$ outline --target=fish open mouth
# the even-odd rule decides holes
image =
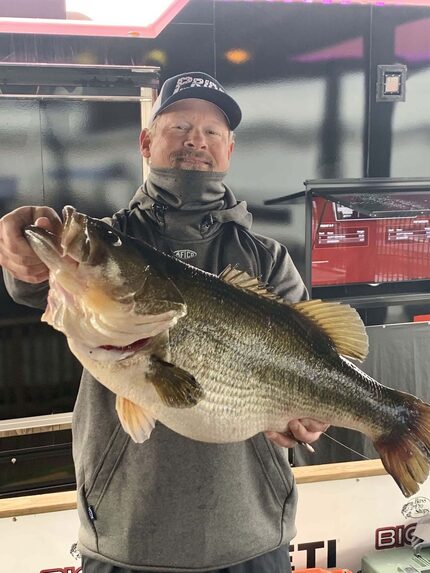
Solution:
[[[96,346],[89,346],[88,343],[80,338],[73,338],[69,337],[69,343],[70,347],[73,352],[83,358],[102,363],[105,362],[118,362],[131,357],[137,354],[151,344],[153,337],[141,338],[127,345],[116,345],[108,344]]]
[[[130,344],[124,346],[104,345],[97,347],[100,349],[109,351],[120,352],[134,353],[140,350],[149,344],[152,338],[142,338]]]

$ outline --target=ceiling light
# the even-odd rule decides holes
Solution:
[[[66,0],[65,19],[13,18],[0,18],[0,33],[19,33],[42,34],[100,36],[119,36],[155,38],[183,8],[190,0],[123,0],[112,4],[103,0]]]

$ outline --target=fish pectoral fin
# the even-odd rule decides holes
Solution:
[[[146,378],[151,381],[164,404],[170,407],[183,408],[187,408],[195,406],[203,397],[203,390],[192,374],[154,355],[151,358],[151,364],[150,375]]]
[[[142,406],[138,405],[124,397],[120,396],[117,396],[116,401],[116,409],[124,431],[130,435],[134,442],[138,443],[142,443],[148,439],[155,425],[155,418],[147,411]]]

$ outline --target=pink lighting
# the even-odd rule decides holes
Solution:
[[[430,7],[430,0],[386,0],[382,1],[378,0],[311,0],[311,4],[332,4],[351,5],[355,4],[364,5],[387,6],[417,6]],[[309,3],[309,0],[259,0],[273,3],[277,2],[304,3]],[[256,0],[224,0],[222,1],[231,2],[233,1],[252,2]]]
[[[189,0],[145,0],[146,7],[151,9],[142,9],[136,11],[137,4],[128,2],[116,5],[117,12],[116,16],[112,11],[107,15],[106,9],[100,10],[100,16],[87,15],[83,12],[75,19],[19,18],[0,17],[0,33],[50,34],[63,35],[132,37],[155,38],[185,6]],[[77,0],[66,0],[66,11],[69,3],[72,8]],[[127,10],[127,5],[133,6],[134,12]],[[152,18],[147,18],[150,11]],[[71,17],[75,17],[75,9]]]
[[[395,55],[406,62],[426,62],[430,60],[430,18],[427,18],[407,23],[397,26],[395,33]]]
[[[308,63],[326,61],[341,60],[362,59],[364,52],[364,44],[362,36],[326,48],[305,54],[298,55],[292,58],[293,61],[304,62]]]

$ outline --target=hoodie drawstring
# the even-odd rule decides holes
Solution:
[[[203,237],[207,232],[208,232],[214,223],[214,221],[212,213],[208,213],[203,219],[200,225],[200,231]]]
[[[158,223],[164,224],[165,220],[165,213],[167,209],[167,205],[165,205],[158,203],[154,202],[151,208],[155,218],[156,219]]]

